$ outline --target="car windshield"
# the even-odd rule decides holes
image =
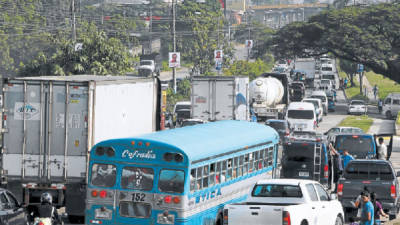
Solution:
[[[322,77],[323,79],[327,79],[331,80],[335,79],[335,76],[333,75],[323,75]]]
[[[175,111],[184,110],[190,110],[191,109],[191,105],[176,105],[175,110]]]
[[[322,67],[322,71],[332,71],[332,67]]]
[[[190,126],[198,124],[202,124],[202,122],[198,121],[183,121],[182,123],[182,127],[186,126]]]
[[[177,118],[188,119],[190,118],[190,110],[178,110],[177,112],[176,110]]]
[[[284,122],[276,121],[268,121],[267,124],[268,125],[275,129],[276,130],[282,130],[286,129],[286,127]]]
[[[184,171],[180,170],[162,169],[160,173],[159,181],[158,183],[158,187],[161,192],[172,193],[183,193],[184,187],[184,181],[185,175]]]
[[[252,196],[255,197],[283,197],[300,198],[303,196],[301,190],[299,186],[291,185],[270,184],[259,184],[254,187],[252,192]]]
[[[142,61],[141,60],[140,65],[152,65],[152,62],[150,61]]]
[[[92,167],[91,184],[95,186],[104,187],[113,187],[115,183],[116,179],[116,166],[111,164],[93,164]]]
[[[321,95],[312,95],[311,98],[316,98],[320,99],[322,103],[326,101],[326,97]]]
[[[348,165],[344,174],[344,177],[347,179],[373,180],[393,180],[394,178],[390,165],[386,163],[372,162],[353,162]]]
[[[342,136],[337,136],[335,145],[337,150],[341,152],[345,149],[355,158],[358,159],[362,159],[367,158],[368,154],[375,154],[374,149],[374,145],[373,138],[369,136],[351,135],[344,135]]]
[[[121,187],[125,189],[146,190],[151,190],[153,186],[154,174],[154,170],[151,168],[129,167],[124,167],[122,171],[121,183]]]
[[[286,161],[305,162],[312,162],[314,158],[314,145],[312,144],[304,144],[306,145],[300,144],[292,144],[284,146],[283,155],[283,160]]]
[[[310,110],[288,110],[288,118],[295,119],[314,119],[314,111]]]
[[[353,101],[352,100],[351,105],[364,105],[366,104],[362,101]]]
[[[330,84],[330,80],[321,80],[321,84]]]

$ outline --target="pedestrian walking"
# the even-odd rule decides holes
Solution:
[[[383,211],[382,204],[378,201],[377,200],[377,194],[373,192],[370,194],[372,205],[373,203],[374,209],[374,225],[381,225],[381,223],[380,216],[387,217],[389,216]]]
[[[366,193],[370,193],[369,189],[365,186],[363,187],[363,191],[361,191],[360,195],[358,195],[354,203],[354,207],[358,209],[357,214],[357,218],[360,218],[362,213],[363,205],[364,207],[364,202],[362,200],[362,196]]]
[[[382,112],[383,102],[380,98],[378,101],[378,110],[380,114]]]
[[[377,159],[387,160],[387,146],[385,145],[383,137],[379,137],[378,142],[379,143],[378,146]]]
[[[341,172],[342,174],[343,168],[342,158],[340,154],[340,153],[336,151],[332,145],[332,143],[329,144],[330,154],[329,167],[331,171],[328,178],[330,187],[331,189],[331,185],[335,185],[335,189],[334,192],[337,192],[337,182],[339,179]]]
[[[373,88],[374,99],[375,98],[376,99],[378,92],[378,88],[376,84],[375,84]]]
[[[362,198],[362,202],[363,200],[364,204],[361,211],[361,221],[360,225],[373,225],[374,223],[374,207],[371,201],[370,200],[370,194],[368,193],[363,193]]]
[[[347,86],[348,80],[346,77],[344,80],[344,87],[346,90]]]
[[[340,77],[339,81],[340,89],[343,89],[343,82],[344,82],[342,77],[341,79]]]

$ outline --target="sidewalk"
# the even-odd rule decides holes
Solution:
[[[372,104],[376,104],[379,98],[377,95],[376,99],[373,93],[373,87],[369,82],[366,76],[364,74],[363,79],[363,87],[364,96],[366,91],[366,96],[368,99],[368,103]],[[354,79],[359,80],[359,76],[358,74],[354,76]]]

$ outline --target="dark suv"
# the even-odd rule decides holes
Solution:
[[[279,134],[281,143],[286,143],[291,133],[291,130],[287,121],[288,120],[280,120],[270,119],[265,122],[265,125],[267,125],[275,129],[278,133]]]

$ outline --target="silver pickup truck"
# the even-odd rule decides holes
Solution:
[[[329,196],[320,183],[309,180],[285,179],[271,179],[269,180],[263,180],[256,183],[248,197],[246,202],[226,205],[224,208],[224,224],[235,225],[251,224],[256,225],[266,224],[273,225],[286,225],[290,224],[307,225],[344,225],[344,214],[341,203],[337,201],[335,195]]]

